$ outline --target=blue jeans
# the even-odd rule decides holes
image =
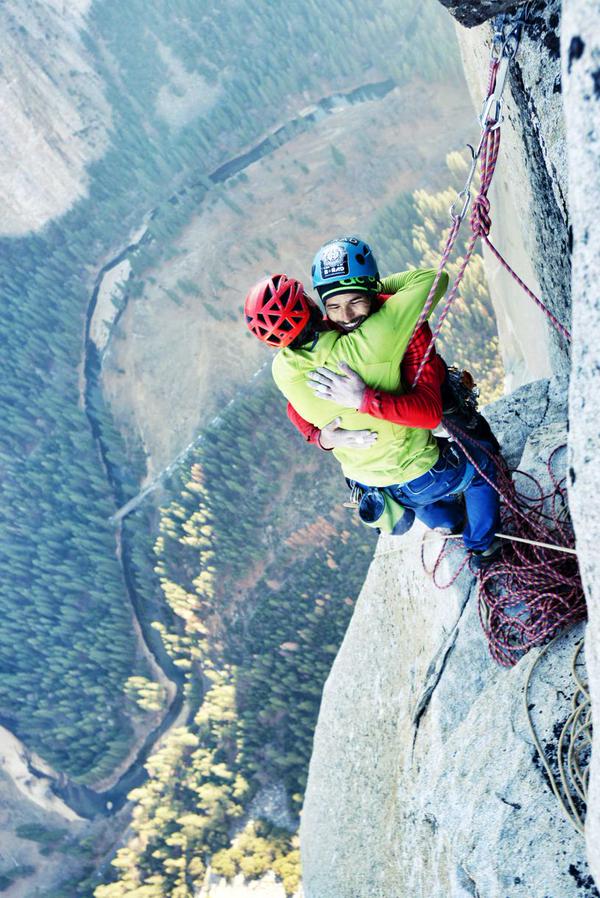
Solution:
[[[441,443],[439,460],[424,474],[406,483],[387,486],[386,490],[403,506],[414,509],[415,515],[430,528],[440,527],[461,528],[464,512],[457,496],[464,495],[466,511],[466,520],[463,532],[464,545],[471,550],[482,551],[489,547],[499,526],[499,495],[478,472],[455,443],[447,444]],[[476,463],[493,483],[496,478],[496,465],[480,447],[470,444],[466,447]]]

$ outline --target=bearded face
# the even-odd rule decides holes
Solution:
[[[371,313],[371,300],[368,294],[356,291],[338,294],[326,300],[325,305],[326,313],[329,321],[347,334],[359,327]]]

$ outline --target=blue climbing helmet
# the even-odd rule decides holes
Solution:
[[[323,302],[335,295],[346,292],[359,292],[372,293],[378,290],[380,281],[377,263],[369,245],[356,236],[337,238],[326,243],[320,248],[315,256],[311,270],[313,286]]]

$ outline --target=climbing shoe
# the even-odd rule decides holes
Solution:
[[[485,569],[492,563],[500,559],[503,546],[502,540],[495,538],[487,549],[479,551],[475,550],[471,550],[470,555],[471,556],[470,563],[471,569],[475,571],[480,571]]]

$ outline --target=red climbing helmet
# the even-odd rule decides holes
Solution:
[[[311,298],[305,293],[303,283],[293,278],[289,278],[283,273],[266,278],[254,285],[248,293],[245,300],[245,315],[247,326],[256,337],[271,346],[282,348],[290,345],[302,332],[311,319],[311,311],[318,308]]]

